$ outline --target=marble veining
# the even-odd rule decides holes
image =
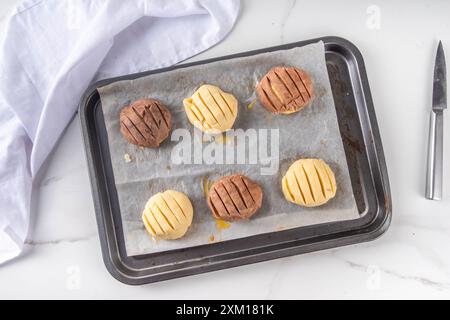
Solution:
[[[25,245],[32,246],[54,245],[57,245],[63,243],[67,244],[80,242],[84,241],[88,241],[98,236],[97,234],[93,234],[89,236],[78,237],[74,238],[68,238],[54,239],[45,241],[41,241],[29,239],[26,240]]]
[[[450,282],[440,282],[434,281],[424,277],[418,276],[412,276],[404,274],[401,274],[397,272],[380,267],[378,270],[383,273],[390,275],[403,280],[407,280],[416,281],[423,285],[430,286],[440,290],[444,290],[450,289]],[[350,268],[362,271],[367,273],[369,266],[344,259],[343,260]]]
[[[280,39],[280,43],[283,44],[285,43],[284,39],[285,35],[285,30],[286,24],[291,16],[292,12],[295,7],[297,3],[297,0],[290,0],[290,4],[289,5],[285,10],[285,14],[282,16],[281,21]]]

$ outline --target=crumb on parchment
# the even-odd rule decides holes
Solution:
[[[252,100],[247,106],[248,111],[249,110],[252,110],[256,102],[256,99]]]
[[[231,223],[228,222],[220,219],[216,219],[216,225],[217,231],[221,232],[222,230],[230,228],[231,224]]]
[[[132,156],[131,158],[130,154],[126,153],[125,152],[124,159],[126,163],[130,163],[132,160]]]

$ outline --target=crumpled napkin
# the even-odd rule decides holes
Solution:
[[[169,66],[203,51],[222,40],[234,25],[239,11],[239,0],[175,0],[171,1],[157,0],[135,0],[131,1],[113,0],[29,0],[18,6],[10,17],[0,49],[0,263],[16,257],[21,251],[28,232],[30,204],[33,179],[75,112],[81,96],[92,80]]]

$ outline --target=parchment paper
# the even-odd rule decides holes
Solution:
[[[302,47],[206,64],[143,77],[135,80],[117,82],[99,89],[108,137],[114,175],[120,204],[127,254],[134,255],[168,250],[239,238],[291,228],[334,221],[355,219],[359,217],[354,199],[344,151],[341,139],[325,61],[324,44],[320,42]],[[275,175],[261,175],[261,163],[241,165],[172,164],[171,151],[178,141],[165,141],[159,149],[143,149],[128,143],[121,135],[119,129],[119,111],[134,100],[149,97],[160,100],[171,110],[173,118],[173,128],[188,128],[193,134],[193,127],[186,117],[182,103],[183,98],[191,96],[201,83],[214,84],[235,95],[239,102],[239,112],[234,128],[263,128],[280,130],[279,169]],[[213,181],[219,177],[237,172],[247,175],[260,184],[264,192],[263,207],[250,221],[234,222],[230,226],[218,225],[208,209],[203,188],[205,181]],[[312,79],[316,96],[311,105],[297,113],[289,115],[272,115],[257,101],[252,108],[246,107],[255,100],[255,87],[261,77],[271,68],[278,65],[297,66],[308,72]],[[306,157],[323,158],[335,172],[337,183],[336,197],[323,206],[315,208],[303,208],[286,201],[281,190],[281,180],[290,164],[297,159]],[[145,231],[141,218],[143,208],[149,196],[167,189],[175,189],[188,195],[194,207],[193,223],[184,238],[168,241],[154,241]],[[124,158],[127,153],[132,161]]]

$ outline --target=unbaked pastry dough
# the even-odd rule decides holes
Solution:
[[[335,196],[336,190],[336,182],[334,174],[328,165],[322,159],[301,159],[294,162],[289,168],[282,180],[282,190],[285,197],[290,202],[307,207],[312,207],[319,206],[325,203]]]
[[[120,113],[120,131],[127,141],[131,143],[142,147],[155,148],[159,147],[162,142],[169,137],[172,126],[172,117],[168,108],[160,102],[154,99],[142,99],[134,102],[130,105],[122,109]]]
[[[238,110],[238,103],[235,97],[231,94],[223,92],[219,87],[206,84],[200,87],[191,97],[183,100],[184,107],[189,120],[194,126],[205,132],[214,134],[224,132],[232,128],[236,118]]]
[[[235,221],[243,219],[249,219],[258,211],[262,204],[263,192],[260,186],[255,182],[246,176],[239,174],[234,174],[232,175],[223,177],[214,183],[209,190],[207,202],[215,218],[230,221]]]
[[[186,232],[192,222],[193,214],[193,207],[188,197],[184,194],[180,192],[172,190],[167,190],[167,191],[153,195],[146,204],[142,216],[143,222],[148,232],[154,237],[158,239],[176,239],[182,237]]]
[[[311,102],[314,97],[314,89],[311,78],[304,70],[294,67],[277,66],[271,69],[261,80],[256,89],[259,98],[264,107],[274,114],[288,114],[296,112],[307,106]]]

